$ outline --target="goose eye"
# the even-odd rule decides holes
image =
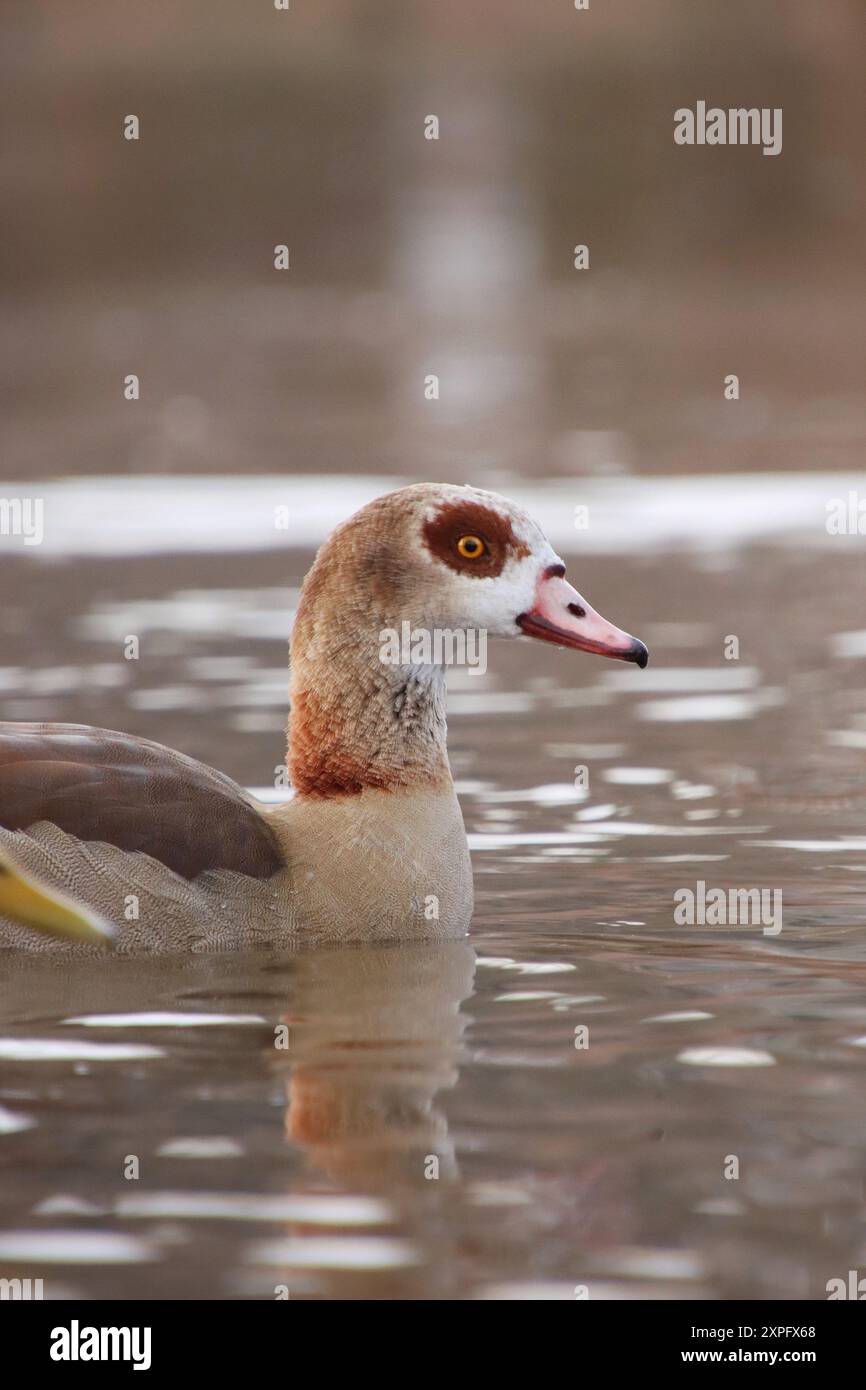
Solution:
[[[472,559],[478,559],[486,553],[487,548],[485,543],[478,535],[462,535],[457,542],[457,548],[458,552],[463,558]]]

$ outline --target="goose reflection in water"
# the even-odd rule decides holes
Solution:
[[[389,1190],[398,1182],[417,1183],[456,1176],[454,1146],[436,1096],[455,1085],[466,1018],[460,1007],[473,991],[475,952],[467,942],[322,949],[298,958],[290,1011],[284,1018],[288,1026],[286,1135],[305,1150],[309,1168],[353,1188],[376,1191]]]

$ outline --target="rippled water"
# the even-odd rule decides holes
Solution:
[[[600,545],[568,574],[595,605],[647,641],[653,658],[646,672],[526,643],[491,644],[487,676],[452,675],[449,745],[473,848],[479,908],[469,942],[90,962],[3,955],[0,1005],[0,1277],[43,1276],[46,1296],[251,1297],[571,1298],[585,1284],[593,1297],[812,1298],[866,1260],[863,1181],[866,1162],[866,701],[862,558],[855,546],[827,546],[821,507],[812,546],[796,532],[749,546]],[[129,729],[180,747],[256,787],[269,787],[283,755],[286,630],[309,550],[155,557],[6,556],[5,664],[0,670],[0,718],[61,718]],[[783,930],[676,925],[673,894],[702,880],[711,887],[779,890]],[[119,643],[129,630],[141,635],[142,661],[122,662]],[[739,638],[739,659],[724,656],[731,635]],[[727,520],[739,504],[732,479]]]

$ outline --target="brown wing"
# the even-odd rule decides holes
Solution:
[[[207,869],[226,869],[257,878],[268,877],[284,865],[271,830],[242,789],[230,779],[203,764],[159,744],[121,733],[76,725],[41,723],[0,723],[0,826],[10,830],[24,830],[40,821],[48,821],[81,840],[105,842],[124,850],[147,853],[189,880]]]

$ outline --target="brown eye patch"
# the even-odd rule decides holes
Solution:
[[[444,504],[425,524],[423,530],[424,541],[431,554],[454,570],[466,574],[489,578],[499,576],[508,558],[525,556],[530,553],[528,547],[516,537],[509,518],[479,503],[467,500]],[[485,548],[481,555],[464,556],[460,551],[460,542],[467,537],[479,538]]]

